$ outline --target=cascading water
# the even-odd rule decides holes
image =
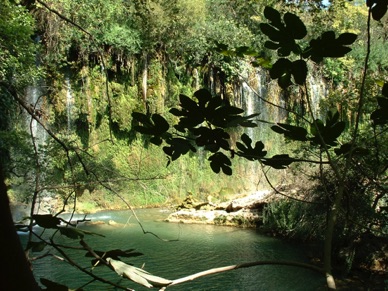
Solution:
[[[256,114],[260,115],[253,120],[257,123],[257,127],[253,128],[248,128],[245,133],[255,142],[261,140],[264,142],[270,132],[269,124],[261,121],[272,122],[280,122],[279,118],[283,115],[278,113],[278,110],[271,109],[271,105],[266,102],[268,99],[268,93],[270,90],[270,85],[267,78],[267,74],[265,70],[259,69],[250,74],[245,74],[242,80],[241,93],[241,105],[247,115]]]
[[[44,116],[43,101],[43,86],[39,85],[38,83],[27,88],[26,97],[26,101],[28,105],[31,109],[35,116],[43,121]],[[28,128],[31,128],[31,133],[35,143],[37,147],[45,143],[46,137],[46,132],[32,116],[28,115],[27,119],[26,119]]]
[[[308,86],[309,96],[311,103],[312,111],[315,119],[318,118],[322,118],[324,113],[321,109],[320,103],[322,99],[326,98],[328,94],[328,90],[327,85],[324,81],[322,77],[313,76],[309,76],[307,82]]]
[[[259,69],[253,72],[244,71],[241,83],[241,105],[247,116],[254,114],[259,114],[259,116],[252,120],[259,126],[252,128],[248,128],[244,131],[252,140],[252,147],[257,141],[261,141],[265,144],[269,132],[271,131],[267,123],[260,122],[260,120],[270,120],[268,104],[264,101],[267,99],[268,90],[267,75],[264,70]],[[246,174],[251,177],[250,179],[252,186],[256,190],[260,190],[262,187],[261,183],[262,177],[259,163],[249,162],[246,168]]]
[[[71,132],[72,128],[72,116],[74,101],[74,99],[71,87],[70,78],[68,75],[65,77],[66,89],[66,104],[67,122],[67,128],[68,132]]]
[[[36,157],[39,162],[39,165],[36,169],[29,172],[28,179],[34,181],[34,184],[38,183],[40,185],[34,189],[37,192],[46,176],[42,170],[45,165],[45,146],[47,139],[47,132],[36,119],[37,118],[44,125],[46,116],[45,112],[44,87],[41,82],[36,82],[35,84],[27,88],[25,100],[34,116],[28,115],[26,118],[27,127],[30,132],[36,151]],[[39,193],[34,202],[34,213],[47,213],[47,207],[46,198],[51,194],[44,190],[39,190]]]
[[[253,142],[252,147],[257,141],[261,141],[265,144],[265,149],[268,153],[266,157],[270,157],[274,155],[287,153],[283,135],[277,134],[271,130],[271,124],[287,122],[289,115],[287,109],[289,106],[288,102],[292,102],[291,92],[283,90],[277,85],[277,82],[269,79],[267,70],[259,69],[253,70],[248,68],[242,73],[241,86],[241,105],[247,116],[258,112],[259,116],[256,119],[257,127],[246,129],[245,133],[251,138]],[[327,87],[321,76],[309,76],[307,81],[308,95],[310,99],[313,113],[316,118],[322,118],[322,111],[320,107],[321,100],[327,96]],[[248,175],[260,183],[261,176],[258,174],[261,172],[257,163],[255,166],[247,165],[246,171]],[[284,183],[284,177],[282,171],[274,171],[271,175],[271,184]],[[295,96],[299,98],[304,96]]]

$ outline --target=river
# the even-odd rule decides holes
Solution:
[[[105,251],[115,249],[133,249],[145,255],[122,260],[137,267],[144,265],[144,269],[155,275],[169,279],[176,279],[212,268],[248,262],[263,260],[294,260],[300,262],[309,262],[302,246],[288,243],[278,239],[261,235],[255,229],[243,229],[239,228],[208,225],[167,223],[162,221],[169,213],[160,209],[143,209],[136,212],[145,230],[153,233],[164,240],[159,239],[151,234],[144,234],[131,211],[105,211],[87,216],[94,221],[102,221],[106,224],[79,226],[83,229],[104,235],[105,237],[91,235],[85,236],[85,241],[95,250]],[[289,266],[259,266],[235,270],[199,278],[195,280],[167,288],[167,290],[253,290],[318,290],[325,284],[323,276],[310,270]],[[73,267],[52,257],[46,257],[33,263],[34,272],[37,279],[42,277],[68,286],[75,289],[90,281],[90,277],[80,272]],[[93,272],[116,283],[138,290],[150,290],[121,278],[106,267],[96,267]],[[84,257],[85,252],[73,250],[68,253],[85,267],[90,266],[90,258]],[[83,290],[116,290],[111,286],[96,282],[86,286]],[[57,243],[79,246],[78,242],[57,234],[56,239]],[[115,225],[108,225],[109,220],[116,221]],[[21,235],[22,242],[26,241],[26,235]]]

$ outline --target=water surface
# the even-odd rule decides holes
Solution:
[[[151,234],[144,234],[133,215],[130,211],[112,211],[100,212],[87,217],[95,221],[104,221],[105,225],[79,226],[84,229],[105,235],[105,237],[95,236],[86,236],[85,240],[93,249],[104,251],[115,249],[133,249],[144,254],[143,256],[122,259],[127,263],[130,263],[139,268],[144,264],[144,269],[155,275],[169,279],[175,279],[213,268],[242,263],[263,260],[294,260],[300,262],[309,262],[303,247],[259,234],[256,230],[221,226],[167,223],[161,220],[167,217],[168,213],[160,209],[136,210],[136,212],[146,231],[152,232],[164,240],[157,238]],[[272,266],[258,266],[230,271],[199,278],[193,281],[174,286],[168,287],[167,290],[241,290],[317,290],[324,285],[324,277],[310,270],[288,266]],[[37,278],[43,277],[59,283],[65,284],[71,288],[79,288],[91,278],[72,267],[51,257],[47,257],[34,263],[34,272]],[[120,277],[106,267],[96,267],[93,272],[114,282],[136,290],[150,290]],[[70,250],[71,257],[85,267],[90,267],[90,258],[84,258],[85,251]],[[116,290],[112,287],[101,283],[94,283],[84,287],[84,290]],[[56,242],[64,244],[78,246],[78,242],[62,236],[57,236]],[[110,220],[117,222],[117,225],[107,225]]]

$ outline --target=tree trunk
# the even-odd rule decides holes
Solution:
[[[1,257],[2,269],[0,272],[0,289],[9,291],[13,290],[17,291],[21,290],[25,291],[34,290],[41,290],[34,278],[20,241],[15,228],[12,217],[9,205],[9,200],[7,194],[7,188],[5,182],[5,176],[0,163],[0,235]]]

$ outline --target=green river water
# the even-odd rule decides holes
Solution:
[[[130,211],[106,211],[87,216],[94,221],[104,221],[106,224],[79,226],[84,229],[104,235],[106,237],[94,236],[86,236],[85,240],[93,249],[104,251],[115,249],[133,249],[144,254],[143,256],[122,259],[126,262],[138,267],[144,265],[144,269],[155,275],[169,279],[176,279],[208,269],[247,262],[262,260],[294,260],[300,262],[309,262],[303,246],[291,244],[278,239],[261,235],[255,229],[242,229],[238,228],[208,225],[167,223],[162,221],[169,213],[161,209],[143,209],[136,212],[145,230],[154,233],[164,240],[159,239],[151,234],[144,234],[133,215]],[[272,266],[258,266],[235,270],[199,278],[195,280],[167,288],[167,290],[296,290],[321,290],[325,283],[322,275],[309,270],[295,267],[270,265]],[[74,289],[81,287],[90,280],[88,276],[80,272],[73,267],[52,257],[46,257],[33,263],[34,272],[38,280],[42,277],[68,286]],[[136,290],[150,290],[120,277],[106,267],[96,267],[93,272],[114,282]],[[85,252],[74,250],[69,252],[72,258],[78,261],[85,267],[90,267],[90,258],[84,257]],[[86,286],[83,290],[116,290],[108,285],[97,282]],[[78,242],[59,235],[56,238],[57,243],[79,246]],[[118,225],[107,225],[110,220],[117,221]],[[26,241],[26,235],[20,235],[22,242]]]

